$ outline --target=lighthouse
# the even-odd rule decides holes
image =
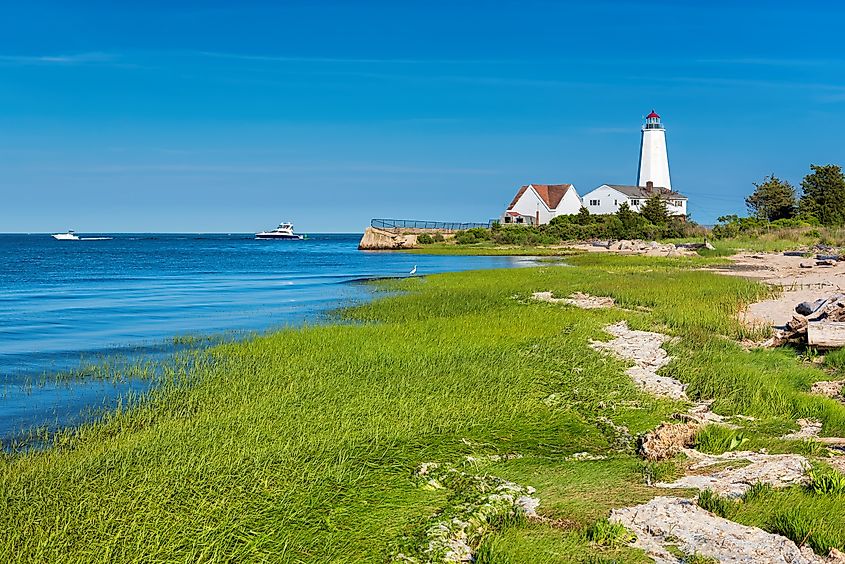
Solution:
[[[646,123],[642,126],[640,156],[637,185],[645,188],[650,182],[653,187],[671,188],[665,132],[660,116],[653,110],[646,118]]]

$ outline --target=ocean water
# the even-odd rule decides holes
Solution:
[[[85,379],[57,383],[54,374],[76,370],[85,365],[161,358],[173,352],[178,336],[222,336],[233,338],[253,332],[325,320],[327,311],[372,297],[372,290],[360,281],[371,278],[406,276],[415,264],[420,275],[449,271],[520,266],[534,263],[530,258],[433,256],[357,251],[358,234],[316,234],[303,241],[257,241],[250,235],[98,234],[96,240],[60,241],[41,235],[0,235],[0,384],[0,439],[6,441],[37,425],[52,428],[79,423],[98,409],[111,407],[126,393],[144,391],[149,384],[145,379],[116,382]]]

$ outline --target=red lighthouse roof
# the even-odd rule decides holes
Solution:
[[[647,119],[654,118],[660,119],[660,117],[653,109],[650,114],[646,116]]]

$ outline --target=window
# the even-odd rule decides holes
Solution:
[[[618,205],[618,201],[616,200],[614,200],[614,205]]]
[[[590,200],[589,203],[590,206],[599,206],[600,204],[600,200]]]
[[[639,206],[640,204],[640,200],[635,200],[637,199],[633,200],[632,199],[631,204],[634,206]]]
[[[674,203],[674,205],[679,207],[683,205],[683,201],[681,200],[675,200]]]

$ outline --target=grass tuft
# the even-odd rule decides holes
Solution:
[[[699,507],[726,519],[731,519],[736,512],[738,504],[734,501],[719,495],[710,490],[705,490],[700,492],[697,499],[697,503]]]
[[[710,424],[702,428],[696,436],[695,445],[699,451],[711,454],[721,454],[725,452],[737,450],[749,440],[743,432],[722,425]]]
[[[607,519],[600,519],[589,526],[585,531],[585,539],[600,546],[615,547],[626,545],[635,540],[636,536],[621,524],[611,522]]]
[[[814,468],[808,474],[810,479],[809,486],[813,492],[819,495],[831,495],[840,496],[845,494],[845,475],[835,470],[830,469],[824,470]]]

